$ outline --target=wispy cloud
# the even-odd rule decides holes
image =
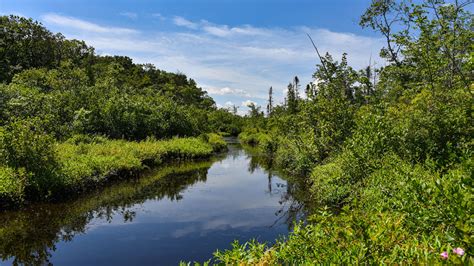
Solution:
[[[227,25],[222,25],[214,24],[206,20],[200,20],[199,22],[195,22],[191,21],[179,16],[175,16],[173,21],[175,25],[184,27],[195,30],[200,30],[211,35],[222,37],[228,37],[232,35],[265,35],[269,33],[265,30],[253,27],[249,25],[244,25],[240,27],[230,27]]]
[[[126,17],[130,19],[136,19],[138,18],[138,14],[133,12],[121,12],[120,15]]]
[[[152,16],[153,17],[160,19],[161,21],[165,21],[166,19],[167,18],[160,13],[153,13]]]
[[[175,25],[184,27],[192,29],[196,29],[198,28],[198,24],[190,21],[184,18],[179,16],[175,16],[173,19],[173,21]]]
[[[209,94],[214,95],[237,95],[247,97],[251,97],[250,93],[247,92],[247,91],[240,89],[235,89],[227,87],[219,88],[217,88],[206,86],[206,89]]]
[[[276,101],[282,102],[287,83],[297,74],[303,84],[310,82],[318,60],[308,39],[306,33],[312,36],[321,52],[330,52],[335,59],[339,59],[343,52],[347,52],[349,64],[356,68],[364,68],[369,62],[369,57],[382,63],[376,56],[383,44],[383,40],[376,38],[357,35],[351,33],[337,32],[326,29],[304,27],[284,28],[264,28],[245,25],[231,27],[227,25],[219,25],[203,20],[194,22],[183,17],[173,17],[170,22],[184,28],[173,31],[158,31],[140,32],[133,29],[104,26],[76,18],[47,13],[43,18],[45,24],[63,32],[67,37],[81,39],[94,46],[99,53],[128,55],[140,63],[153,63],[159,68],[169,71],[180,71],[192,78],[212,95],[221,106],[226,102],[242,103],[244,107],[249,99],[264,107],[269,87],[273,86]]]
[[[131,34],[139,32],[133,29],[114,27],[110,27],[102,26],[83,20],[71,17],[63,16],[54,13],[50,13],[42,16],[42,20],[50,24],[53,24],[65,28],[80,30],[82,31],[96,33],[101,33],[122,34]]]
[[[244,35],[263,35],[268,34],[263,30],[258,29],[247,25],[248,26],[238,27],[230,27],[226,25],[214,25],[210,24],[212,25],[206,25],[202,27],[203,31],[215,36],[222,37],[226,37],[237,34]]]

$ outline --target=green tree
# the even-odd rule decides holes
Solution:
[[[269,94],[268,98],[267,109],[267,116],[270,116],[273,110],[273,89],[271,86],[269,89],[268,95]]]

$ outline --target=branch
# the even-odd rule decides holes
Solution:
[[[331,80],[331,76],[329,74],[328,70],[327,70],[325,62],[321,56],[318,49],[310,35],[307,32],[307,35],[311,42],[319,58],[321,63],[322,63],[323,68],[328,79]]]

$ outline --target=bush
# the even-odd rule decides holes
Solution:
[[[469,149],[472,150],[472,137],[474,133],[474,123],[471,113],[473,102],[473,98],[471,92],[462,88],[446,92],[438,88],[430,90],[425,89],[408,99],[402,99],[399,103],[392,107],[388,108],[387,117],[387,122],[391,128],[393,139],[391,145],[396,152],[405,159],[415,162],[423,162],[427,159],[433,160],[439,167],[445,167],[457,163],[462,156],[463,150]]]
[[[317,164],[319,160],[318,147],[314,145],[313,139],[307,132],[293,138],[282,138],[278,144],[275,154],[275,160],[277,164],[288,173],[295,175],[299,177],[303,177],[310,173],[311,169]]]
[[[25,172],[21,170],[16,170],[12,168],[4,166],[0,166],[0,206],[5,205],[9,205],[21,203],[24,199],[24,194],[25,184],[27,176]]]
[[[213,133],[209,133],[204,135],[207,142],[212,146],[214,151],[223,151],[227,149],[227,144],[223,138],[223,137],[217,134]]]
[[[404,216],[404,228],[414,234],[424,233],[428,235],[438,232],[443,236],[443,240],[453,245],[460,245],[466,247],[473,247],[474,222],[471,218],[474,213],[473,209],[474,196],[472,192],[474,188],[471,177],[473,164],[472,158],[465,161],[444,174],[439,173],[435,169],[431,169],[424,165],[412,165],[393,155],[384,158],[382,167],[369,176],[360,192],[356,205],[360,209],[369,212],[391,212]]]
[[[41,125],[41,121],[35,119],[31,120],[19,120],[8,125],[0,132],[0,156],[2,164],[25,174],[27,178],[25,183],[27,194],[33,197],[37,197],[40,195],[48,195],[59,186],[60,180],[57,173],[59,165],[55,151],[55,142],[53,138],[45,133]]]

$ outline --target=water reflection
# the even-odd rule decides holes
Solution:
[[[280,178],[269,166],[268,161],[261,156],[252,155],[252,151],[244,151],[237,145],[232,145],[228,153],[209,161],[171,165],[137,179],[120,182],[82,197],[64,203],[35,205],[20,211],[8,211],[0,214],[0,253],[3,261],[9,264],[66,264],[70,265],[139,264],[176,264],[180,259],[205,261],[217,249],[227,248],[233,239],[248,240],[255,237],[263,241],[271,241],[287,233],[293,221],[301,216],[301,206],[293,195],[297,195],[297,187]]]
[[[307,210],[308,204],[306,204],[307,198],[306,186],[303,180],[286,176],[284,182],[279,182],[273,183],[272,178],[277,175],[278,181],[280,176],[284,176],[284,174],[273,167],[273,158],[266,156],[258,151],[258,149],[248,145],[244,145],[243,148],[246,151],[249,162],[248,171],[252,173],[258,169],[263,169],[267,175],[268,184],[266,192],[271,195],[280,195],[280,201],[279,199],[280,208],[274,213],[277,217],[272,226],[283,223],[287,225],[290,231],[295,221],[303,220],[309,211]]]

